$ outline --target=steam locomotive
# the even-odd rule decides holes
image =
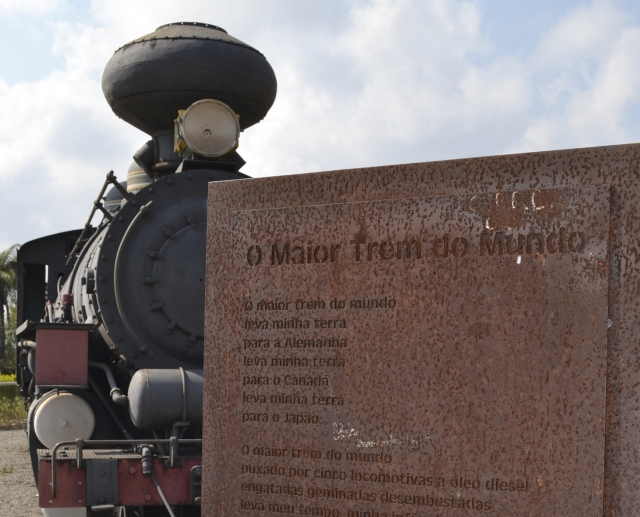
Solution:
[[[201,23],[171,23],[118,49],[105,67],[102,82],[104,95],[117,116],[153,137],[135,153],[125,181],[119,181],[111,171],[106,178],[82,229],[51,235],[24,244],[19,251],[17,381],[28,406],[28,437],[31,462],[39,493],[39,503],[47,517],[101,515],[150,517],[200,515],[205,277],[208,182],[246,179],[239,169],[245,164],[237,151],[240,132],[262,120],[275,100],[277,85],[274,72],[262,54],[218,27]]]

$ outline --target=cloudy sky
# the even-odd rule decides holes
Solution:
[[[148,137],[115,117],[102,96],[101,76],[104,65],[119,46],[168,22],[197,21],[215,24],[263,52],[272,65],[278,78],[278,97],[266,120],[243,133],[239,151],[248,163],[242,171],[256,177],[354,167],[633,142],[640,141],[640,3],[636,0],[333,0],[317,1],[279,0],[0,0],[0,249],[52,233],[81,227],[106,173],[111,169],[124,180],[133,153]]]

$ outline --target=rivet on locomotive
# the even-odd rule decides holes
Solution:
[[[150,517],[200,515],[203,376],[203,361],[207,183],[248,177],[238,171],[245,164],[237,152],[240,132],[262,120],[275,100],[277,85],[274,71],[261,53],[216,26],[199,23],[172,23],[119,48],[105,67],[102,82],[104,95],[117,116],[153,137],[135,153],[125,181],[118,182],[113,172],[108,174],[82,229],[44,237],[24,244],[18,255],[19,276],[17,374],[21,392],[29,404],[28,437],[31,462],[39,493],[39,502],[47,517],[101,515]],[[97,212],[101,223],[91,226]]]

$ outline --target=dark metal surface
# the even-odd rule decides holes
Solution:
[[[66,279],[71,272],[72,267],[65,264],[70,253],[82,230],[73,230],[52,235],[33,240],[22,245],[18,252],[18,325],[26,320],[39,321],[44,317],[46,299],[55,300],[57,296],[57,286],[60,278]],[[46,277],[45,271],[47,266],[49,268],[48,281],[44,281]]]
[[[67,323],[48,323],[32,321],[27,320],[20,325],[16,331],[16,337],[19,339],[35,338],[37,330],[71,330],[90,331],[96,328],[94,325],[87,324]]]
[[[85,457],[86,463],[86,480],[87,490],[86,501],[88,506],[111,505],[118,505],[118,463],[117,459],[92,459],[90,460]]]
[[[248,181],[210,186],[209,216],[218,226],[209,236],[205,369],[205,438],[203,493],[204,514],[216,514],[229,515],[277,502],[273,494],[242,491],[242,483],[301,487],[300,496],[281,496],[278,504],[347,510],[430,515],[451,513],[451,503],[483,504],[483,513],[502,515],[639,515],[640,467],[634,455],[640,424],[636,301],[640,276],[635,265],[640,227],[638,210],[640,144],[385,167]],[[325,301],[326,309],[256,310],[258,300]],[[397,258],[397,243],[418,236],[422,237],[421,259]],[[340,259],[332,264],[320,246],[341,243]],[[313,477],[316,470],[345,471],[346,480]],[[312,386],[284,385],[284,376],[311,378]],[[399,475],[394,481],[359,479],[363,473]],[[293,348],[275,349],[275,339],[293,338]],[[385,300],[387,308],[365,309],[370,299]],[[344,320],[346,329],[323,327],[329,320]],[[305,457],[291,458],[293,450],[321,451]],[[282,477],[257,468],[284,466]],[[306,367],[300,359],[335,358]],[[295,329],[297,319],[310,321],[310,329]],[[271,266],[273,243],[278,244],[275,260],[284,264]],[[344,310],[329,306],[332,300],[347,302]],[[356,242],[361,241],[361,261],[355,261]],[[322,338],[324,344],[311,346],[310,338]],[[333,338],[346,339],[346,346],[336,346]],[[289,265],[283,247],[290,242]],[[368,243],[372,243],[372,261],[368,260]]]
[[[158,28],[155,32],[129,43],[115,52],[105,68],[102,83],[105,97],[116,114],[139,129],[154,136],[167,131],[173,132],[173,122],[177,115],[178,110],[187,108],[196,101],[207,98],[219,100],[230,106],[240,117],[240,125],[244,129],[260,121],[266,114],[275,100],[277,85],[274,72],[264,56],[256,50],[214,26],[203,24],[170,24]]]
[[[186,423],[193,428],[202,428],[203,388],[203,370],[168,369],[141,369],[134,374],[128,389],[129,409],[132,421],[139,429],[168,429],[178,422]]]
[[[205,258],[207,185],[209,181],[235,179],[242,175],[221,171],[200,171],[172,175],[157,181],[135,194],[117,214],[112,225],[107,228],[88,267],[95,267],[96,289],[95,303],[86,305],[87,311],[100,310],[103,336],[114,348],[118,348],[136,368],[175,368],[180,366],[192,368],[201,366],[203,350],[203,314]],[[78,286],[78,291],[86,288]]]
[[[107,194],[104,200],[104,208],[108,211],[112,210],[119,207],[121,203],[124,198],[123,189],[126,194],[127,185],[127,181],[123,181],[118,183],[119,187],[114,186],[107,191]]]
[[[202,486],[201,488],[202,468],[201,464],[196,466],[192,467],[191,472],[191,482],[190,499],[193,504],[200,505],[201,501],[201,494]]]

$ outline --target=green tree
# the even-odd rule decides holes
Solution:
[[[17,272],[15,266],[19,245],[15,244],[0,253],[0,373],[4,368],[8,349],[7,345],[13,348],[14,335],[11,335],[8,340],[7,335],[15,326],[15,309],[17,290]]]

